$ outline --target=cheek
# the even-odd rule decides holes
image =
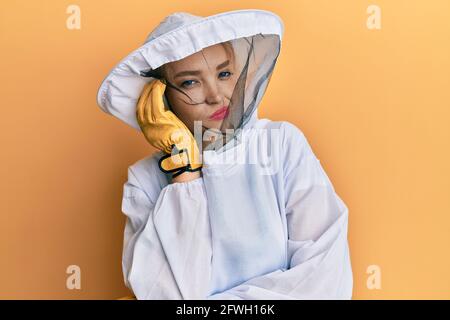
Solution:
[[[203,120],[207,114],[201,110],[199,109],[203,109],[196,106],[186,106],[186,108],[180,108],[179,116],[182,121],[187,125],[193,127],[194,123],[194,121]]]
[[[179,100],[175,99],[174,103],[168,98],[169,101],[172,107],[172,109],[176,116],[192,131],[194,130],[194,121],[202,120],[204,124],[210,112],[202,106],[198,105],[196,106],[186,104]]]
[[[240,88],[236,86],[241,86],[239,87],[245,86],[245,81],[241,81],[241,83],[238,83],[238,81],[237,77],[234,77],[230,79],[221,83],[219,83],[219,89],[223,95],[225,99],[226,102],[229,102],[233,97],[233,95],[240,94]],[[233,92],[236,90],[238,92]],[[237,98],[236,96],[235,99]]]

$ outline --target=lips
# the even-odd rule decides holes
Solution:
[[[229,112],[229,108],[226,106],[224,106],[222,107],[211,115],[209,118],[209,119],[214,120],[221,120],[225,118],[228,114]]]

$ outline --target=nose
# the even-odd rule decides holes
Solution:
[[[208,84],[205,89],[205,95],[206,99],[205,99],[207,104],[213,104],[211,105],[223,103],[223,96],[220,91],[216,83],[210,83],[212,84]]]

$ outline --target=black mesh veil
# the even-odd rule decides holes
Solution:
[[[192,55],[177,61],[168,63],[154,70],[141,70],[141,76],[159,79],[166,84],[166,89],[164,99],[166,107],[173,111],[188,127],[193,133],[200,128],[202,141],[196,141],[203,150],[219,150],[232,139],[241,133],[241,129],[251,120],[264,94],[269,82],[280,51],[280,39],[278,35],[268,34],[259,34],[252,36],[235,39],[208,47]]]

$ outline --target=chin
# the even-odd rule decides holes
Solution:
[[[207,128],[214,130],[214,129],[219,130],[220,130],[221,125],[223,121],[224,120],[208,120],[208,122],[205,122],[204,126]]]

